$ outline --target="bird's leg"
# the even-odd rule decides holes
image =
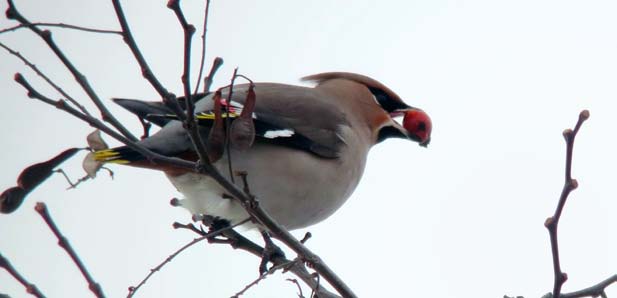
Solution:
[[[202,223],[208,227],[208,233],[210,233],[229,227],[230,225],[229,221],[208,215],[204,215],[202,218]],[[215,243],[230,244],[235,240],[228,237],[222,239],[215,236],[208,238],[208,243]]]
[[[265,243],[264,251],[263,252],[261,261],[259,267],[259,272],[261,276],[268,271],[267,263],[276,258],[285,258],[285,254],[279,247],[275,245],[270,236],[267,232],[262,230],[261,233]]]

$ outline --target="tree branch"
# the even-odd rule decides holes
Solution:
[[[26,292],[36,297],[41,298],[45,298],[45,295],[40,291],[36,285],[29,282],[16,270],[4,256],[0,252],[0,267],[3,268],[14,278],[26,288]]]
[[[87,123],[91,126],[98,129],[135,150],[149,160],[158,164],[164,164],[192,171],[195,171],[196,167],[196,163],[178,158],[164,156],[153,152],[139,144],[128,139],[105,125],[98,119],[84,114],[69,106],[62,100],[55,101],[43,95],[31,86],[23,76],[19,72],[15,76],[15,81],[24,87],[28,92],[28,96],[31,98],[35,98],[66,112]]]
[[[220,242],[214,241],[210,241],[214,243],[222,243],[231,245],[235,249],[243,250],[261,258],[264,253],[264,248],[256,244],[232,229],[223,232],[222,235],[227,239]],[[338,298],[340,297],[330,292],[321,286],[313,274],[310,273],[302,262],[294,262],[288,270],[298,277],[312,289],[317,293],[317,297],[324,298]],[[283,256],[279,255],[275,255],[269,260],[274,266],[278,266],[282,264],[289,264],[291,261]],[[177,228],[182,228],[190,230],[200,235],[204,235],[205,233],[196,228],[191,224],[185,225],[177,223],[173,224]],[[207,226],[212,226],[213,222],[209,221],[209,217],[205,217],[203,223]]]
[[[223,65],[224,61],[221,57],[216,57],[214,60],[209,73],[204,79],[204,92],[206,93],[210,92],[211,84],[212,86],[214,76],[218,69]]]
[[[96,297],[100,298],[104,298],[105,296],[100,286],[92,277],[79,257],[75,251],[70,244],[67,238],[61,234],[57,226],[51,217],[49,213],[45,204],[41,202],[38,202],[35,207],[35,209],[41,216],[45,222],[52,231],[58,240],[58,245],[64,249],[69,255],[75,264],[79,269],[81,273],[88,283],[88,288],[94,293]]]
[[[94,33],[109,34],[113,34],[122,35],[122,32],[113,30],[91,28],[62,23],[52,23],[40,22],[31,23],[32,26],[39,27],[54,27],[74,30]],[[29,28],[29,26],[24,24],[20,24],[15,26],[7,28],[0,30],[0,34],[15,31],[24,28]]]
[[[167,7],[173,10],[183,30],[184,36],[184,45],[183,68],[182,82],[184,91],[184,95],[186,99],[186,118],[184,122],[188,133],[199,157],[198,164],[198,168],[203,164],[210,163],[206,150],[206,147],[199,132],[198,124],[195,118],[194,103],[191,92],[190,83],[191,45],[192,37],[195,31],[194,26],[188,23],[180,6],[180,0],[170,0],[167,5]]]
[[[197,77],[196,84],[193,94],[197,94],[200,85],[205,63],[206,51],[206,44],[207,28],[209,12],[210,0],[206,0],[203,25],[201,38],[202,42],[201,47],[201,59],[199,68],[199,72]]]
[[[289,267],[291,267],[294,263],[298,261],[299,260],[294,260],[286,263],[282,263],[278,265],[273,266],[268,270],[264,273],[260,275],[257,279],[248,284],[241,290],[231,297],[232,298],[237,298],[245,293],[251,288],[256,285],[261,281],[266,279],[268,276],[273,274],[277,271],[281,269],[283,270],[283,272],[287,271]]]
[[[122,33],[123,39],[133,54],[141,69],[142,76],[148,81],[159,94],[164,101],[177,115],[181,120],[185,120],[184,113],[177,100],[175,95],[171,93],[164,87],[153,73],[136,43],[134,39],[123,10],[119,0],[111,0],[118,20],[122,29]]]
[[[208,233],[201,235],[201,237],[193,239],[192,241],[183,246],[175,252],[169,256],[161,263],[154,268],[150,270],[150,272],[137,286],[133,287],[133,286],[129,287],[129,293],[126,298],[132,298],[142,285],[144,285],[151,276],[156,272],[160,271],[165,265],[173,260],[177,256],[185,250],[194,245],[204,240],[209,238],[214,237],[226,231],[235,227],[243,224],[249,221],[248,218],[232,226],[225,227],[221,229]],[[175,223],[173,228],[177,228]]]
[[[59,93],[63,96],[71,103],[77,107],[81,112],[87,115],[92,116],[83,105],[79,104],[79,102],[72,97],[56,84],[47,76],[35,65],[18,52],[12,49],[0,42],[0,46],[10,53],[18,58],[34,71],[38,75],[46,81],[50,85]]]
[[[612,284],[617,282],[617,274],[614,275],[599,283],[590,287],[577,291],[569,293],[561,294],[560,298],[571,298],[594,297],[606,297],[605,289]]]
[[[7,18],[16,20],[27,27],[43,39],[49,47],[69,70],[78,84],[79,84],[99,110],[104,121],[108,122],[126,137],[134,142],[138,139],[120,123],[109,111],[98,96],[89,83],[86,77],[81,73],[77,69],[56,44],[53,40],[51,32],[47,30],[41,30],[35,26],[23,16],[19,13],[12,0],[8,0],[9,7],[6,12]]]
[[[576,180],[572,178],[571,173],[574,142],[575,138],[583,122],[589,118],[589,112],[586,109],[579,114],[579,117],[574,129],[566,129],[563,133],[566,143],[566,155],[565,178],[565,182],[560,197],[559,201],[554,214],[545,221],[545,226],[548,230],[550,238],[553,263],[554,274],[553,297],[559,298],[560,296],[561,289],[567,278],[567,274],[562,271],[561,269],[558,244],[558,225],[562,212],[570,192],[577,188],[578,184]]]

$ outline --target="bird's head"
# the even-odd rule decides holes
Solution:
[[[343,79],[355,82],[366,87],[379,107],[381,108],[381,112],[374,110],[370,110],[379,114],[371,127],[376,131],[376,142],[378,143],[388,138],[394,137],[408,139],[417,142],[424,147],[428,145],[431,139],[432,123],[430,118],[427,113],[420,109],[408,105],[393,91],[381,83],[369,77],[353,73],[339,72],[330,72],[309,76],[302,79],[317,82],[320,84],[336,79]],[[395,121],[402,116],[402,123]]]

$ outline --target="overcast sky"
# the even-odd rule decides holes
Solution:
[[[220,55],[226,61],[214,85],[226,85],[234,67],[254,80],[300,84],[298,77],[324,71],[352,71],[376,78],[395,91],[410,105],[426,109],[434,121],[433,139],[427,150],[404,140],[388,140],[372,149],[362,181],[348,202],[332,217],[308,229],[295,232],[300,237],[308,230],[314,234],[308,243],[360,297],[501,297],[505,294],[537,298],[551,290],[553,279],[549,240],[543,222],[553,212],[562,187],[565,149],[561,131],[573,126],[581,109],[590,109],[591,117],[581,130],[576,142],[573,175],[580,183],[566,205],[559,231],[563,270],[569,274],[565,292],[587,287],[617,272],[617,191],[615,187],[617,107],[617,3],[613,1],[522,1],[230,1],[214,0],[211,7],[207,59]],[[125,297],[129,286],[137,284],[160,261],[193,238],[194,234],[170,228],[173,221],[188,222],[190,214],[167,204],[178,193],[161,173],[114,165],[114,181],[103,174],[75,190],[66,191],[67,182],[57,175],[38,188],[15,214],[0,216],[0,252],[49,297],[89,297],[88,287],[33,208],[36,201],[46,201],[54,218],[109,297]],[[83,146],[91,128],[58,110],[26,97],[24,90],[12,80],[14,72],[22,72],[41,92],[59,97],[17,59],[0,50],[1,129],[0,189],[11,187],[22,168],[51,157],[67,147]],[[182,254],[140,289],[139,297],[230,297],[257,277],[258,258],[225,246],[197,245]],[[129,51],[119,37],[54,29],[54,37],[102,98],[119,97],[157,99],[157,94],[143,79]],[[128,19],[153,71],[171,91],[181,94],[182,34],[173,13],[165,7],[165,1],[123,1]],[[16,1],[24,15],[33,21],[60,22],[107,29],[119,29],[110,1],[23,1]],[[19,50],[87,106],[93,107],[43,42],[26,30],[0,35],[0,41]],[[248,292],[247,297],[294,297],[297,288],[278,274]],[[4,272],[0,273],[0,293],[24,298],[24,288]],[[201,1],[185,1],[187,18],[199,28],[203,11]],[[134,117],[109,101],[109,108],[137,134],[141,129]],[[82,175],[79,156],[63,167],[73,179]],[[608,290],[609,297],[617,295],[617,284]],[[2,18],[0,28],[14,25]]]

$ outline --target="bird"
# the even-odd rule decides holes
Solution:
[[[422,109],[407,105],[397,94],[381,83],[367,76],[346,72],[328,72],[308,76],[301,79],[314,86],[300,86],[277,83],[250,83],[224,87],[215,92],[197,95],[194,109],[201,137],[206,143],[213,166],[229,179],[234,175],[228,168],[246,173],[248,187],[263,209],[283,227],[292,230],[311,226],[331,216],[353,193],[363,174],[369,150],[376,144],[390,138],[402,138],[426,147],[431,140],[432,124],[430,117]],[[235,225],[248,218],[248,214],[237,200],[232,199],[212,177],[185,169],[154,163],[127,146],[95,151],[93,157],[98,163],[114,163],[162,171],[184,198],[177,202],[194,215],[208,215]],[[114,99],[115,102],[142,118],[162,127],[158,132],[137,142],[142,146],[159,154],[196,161],[198,157],[183,124],[163,102],[151,102],[132,99]],[[244,119],[239,137],[242,141],[240,146],[224,146],[221,141],[239,119]],[[241,179],[235,179],[235,183],[242,188]]]

